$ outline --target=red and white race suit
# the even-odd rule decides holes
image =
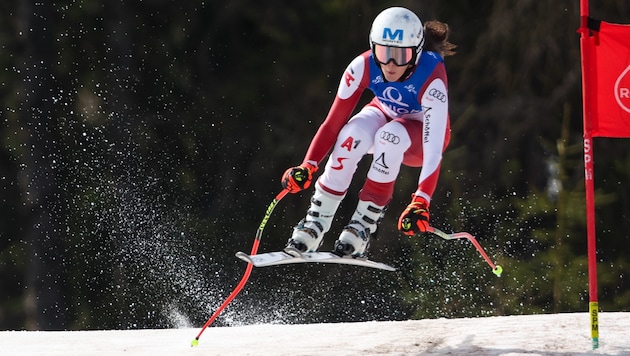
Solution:
[[[450,127],[448,111],[447,77],[443,59],[434,52],[423,51],[418,64],[404,80],[396,82],[386,82],[378,64],[374,61],[371,51],[366,51],[351,62],[343,74],[335,99],[327,116],[314,137],[303,161],[318,165],[333,148],[324,170],[317,183],[325,191],[340,196],[346,193],[359,162],[364,155],[372,154],[372,162],[359,198],[383,206],[388,204],[393,194],[394,184],[399,173],[401,164],[414,167],[421,167],[416,194],[429,202],[436,188],[442,156],[450,138]],[[374,98],[355,115],[350,117],[366,88],[373,92]]]

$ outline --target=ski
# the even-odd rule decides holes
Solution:
[[[396,268],[386,264],[370,260],[366,258],[356,258],[349,256],[340,257],[331,252],[312,252],[302,253],[293,249],[289,249],[285,251],[277,251],[260,254],[250,255],[240,251],[236,253],[237,257],[257,267],[263,267],[286,264],[309,263],[325,263],[342,264],[374,268],[389,271],[396,271]]]

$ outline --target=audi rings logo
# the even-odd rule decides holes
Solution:
[[[445,103],[446,101],[446,94],[434,88],[431,88],[428,94],[433,97],[439,100],[440,102]]]
[[[397,136],[391,133],[386,131],[382,131],[380,135],[380,137],[383,141],[384,140],[393,144],[397,144],[400,142],[400,138]]]

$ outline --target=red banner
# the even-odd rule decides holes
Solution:
[[[584,100],[589,101],[592,109],[590,120],[590,127],[592,136],[626,138],[630,137],[630,25],[612,24],[600,20],[598,30],[590,26],[594,36],[587,43],[590,47],[591,63],[584,62],[584,65],[590,67],[588,71],[592,76],[589,81],[591,88],[586,88]]]

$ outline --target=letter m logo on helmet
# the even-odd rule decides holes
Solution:
[[[385,27],[383,31],[383,40],[387,40],[388,39],[394,41],[394,40],[401,41],[403,40],[403,30],[401,29],[397,29],[393,32],[391,28]]]

